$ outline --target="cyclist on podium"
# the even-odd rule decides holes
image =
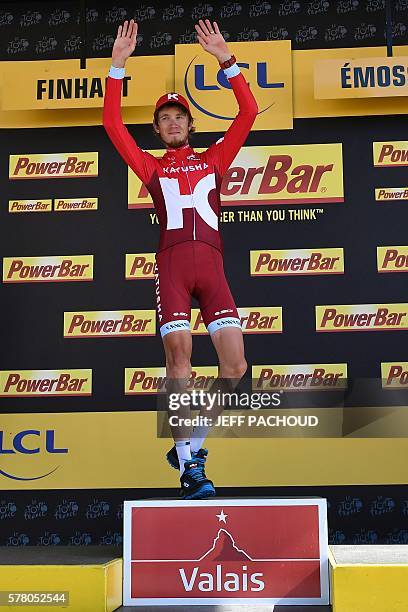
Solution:
[[[153,128],[166,148],[165,156],[158,158],[139,148],[123,123],[121,116],[121,96],[126,60],[135,51],[138,26],[133,19],[119,26],[112,53],[112,63],[107,81],[104,105],[103,124],[112,142],[123,159],[145,185],[151,195],[160,225],[159,247],[156,256],[156,286],[157,312],[166,360],[166,387],[168,394],[180,394],[186,389],[191,371],[192,338],[190,329],[191,297],[198,299],[202,316],[218,355],[219,376],[210,389],[210,393],[233,391],[247,369],[240,319],[224,273],[223,264],[223,247],[219,229],[221,179],[247,138],[258,111],[257,103],[233,56],[230,52],[216,22],[200,20],[195,27],[198,41],[204,50],[215,57],[229,82],[239,106],[239,111],[225,135],[202,153],[196,153],[189,143],[189,135],[194,131],[193,120],[187,100],[180,93],[170,92],[160,97],[155,106]],[[223,409],[221,401],[210,406],[207,402],[200,407],[200,416],[204,417],[194,429],[187,426],[172,427],[175,445],[166,455],[171,466],[180,470],[181,493],[184,499],[201,499],[215,496],[214,484],[207,478],[204,469],[207,452],[202,446],[210,427]],[[190,407],[180,405],[178,411],[179,420],[190,417]]]

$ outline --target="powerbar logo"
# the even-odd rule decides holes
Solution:
[[[154,367],[150,368],[125,368],[125,395],[140,394],[153,394],[161,391],[165,392],[166,375],[166,371],[164,367],[161,368]],[[208,391],[218,375],[218,366],[203,366],[201,367],[192,367],[191,374],[186,389],[189,390],[203,390]]]
[[[79,312],[64,312],[64,337],[69,338],[74,337],[78,338],[103,337],[149,336],[155,335],[156,331],[155,310],[127,310],[125,311],[101,311]]]
[[[52,200],[9,200],[9,212],[12,213],[37,212],[52,212]]]
[[[32,371],[28,370],[14,371],[0,371],[0,397],[22,396],[26,397],[41,396],[88,396],[92,395],[92,370],[88,369],[82,370],[79,369],[75,370],[40,370]]]
[[[408,272],[408,246],[390,246],[386,247],[377,247],[377,267],[379,272]]]
[[[328,248],[324,249],[308,249],[261,251],[250,251],[250,264],[251,276],[272,276],[295,275],[338,274],[344,274],[344,254],[342,248]]]
[[[373,142],[374,167],[387,166],[408,166],[408,141],[395,141],[393,142]]]
[[[139,254],[126,254],[125,275],[126,280],[150,279],[154,279],[155,261],[155,253],[141,253]]]
[[[408,362],[382,362],[381,364],[382,384],[383,389],[395,389],[408,388]]]
[[[241,323],[243,333],[282,333],[283,329],[282,307],[239,307],[238,312]],[[192,309],[191,316],[191,333],[195,335],[207,334],[206,328],[199,309]]]
[[[7,257],[3,259],[3,282],[8,283],[31,282],[60,282],[83,281],[93,281],[93,255],[83,255],[81,256],[56,256],[34,257]]]
[[[63,178],[94,177],[98,176],[98,152],[83,152],[79,153],[30,154],[22,155],[10,155],[9,168],[9,179],[30,179]]]
[[[85,198],[81,199],[75,198],[73,199],[55,199],[54,204],[54,210],[58,212],[85,211],[94,210],[98,210],[98,198]]]
[[[343,178],[342,147],[341,143],[331,143],[329,144],[294,145],[246,147],[239,152],[232,165],[224,175],[220,191],[222,203],[226,205],[301,203],[335,203],[344,201]],[[143,184],[129,167],[128,178],[128,208],[152,207],[152,200]],[[157,151],[152,151],[152,155],[157,155]]]
[[[271,390],[272,389],[283,389],[287,391],[328,390],[332,390],[343,389],[347,387],[347,364],[343,363],[335,364],[311,364],[289,365],[258,365],[252,366],[253,389]]]
[[[408,329],[408,303],[399,303],[397,304],[373,304],[351,305],[323,305],[316,306],[316,330],[322,332],[326,331],[330,332],[343,331],[397,330]]]
[[[375,197],[376,201],[383,201],[404,200],[408,200],[408,187],[404,187],[402,188],[379,188],[375,189]]]
[[[83,211],[94,210],[98,210],[98,198],[85,198],[81,199],[76,198],[72,199],[54,199],[54,210],[58,212]],[[52,200],[9,200],[9,212],[12,213],[37,212],[52,212]]]

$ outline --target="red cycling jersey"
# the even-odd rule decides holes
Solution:
[[[222,242],[219,230],[220,198],[221,179],[243,144],[256,117],[258,109],[255,99],[242,74],[238,72],[235,76],[228,78],[239,105],[239,112],[224,136],[202,153],[195,152],[189,144],[176,149],[168,149],[162,158],[158,158],[139,148],[123,123],[120,110],[121,104],[122,79],[109,76],[107,80],[103,118],[103,124],[111,140],[122,157],[144,184],[151,195],[159,221],[160,231],[159,252],[178,243],[193,240],[203,241],[222,251]]]
[[[227,326],[240,327],[238,313],[224,274],[222,258],[222,242],[219,230],[220,200],[220,190],[222,178],[244,142],[255,119],[258,109],[256,102],[243,76],[236,67],[225,71],[239,105],[239,112],[224,136],[202,153],[196,153],[188,143],[177,149],[168,148],[163,157],[158,158],[139,148],[123,123],[120,110],[121,104],[122,78],[108,77],[105,98],[103,118],[104,126],[111,140],[122,157],[144,184],[151,195],[159,221],[160,231],[159,249],[156,258],[156,287],[157,309],[161,335],[190,328],[191,296],[196,297],[199,302],[203,319],[210,333]]]

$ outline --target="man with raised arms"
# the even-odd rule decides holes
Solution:
[[[192,338],[190,329],[191,295],[198,300],[202,316],[216,350],[219,362],[219,377],[210,389],[210,393],[232,391],[246,371],[242,330],[236,306],[224,274],[223,263],[223,247],[219,229],[221,179],[247,138],[258,111],[257,104],[233,56],[229,51],[217,24],[206,19],[195,26],[198,40],[204,50],[215,57],[229,82],[239,106],[239,112],[224,136],[202,153],[195,152],[189,143],[189,135],[194,129],[188,101],[180,94],[173,92],[162,95],[155,105],[153,128],[167,149],[160,159],[140,149],[122,122],[120,110],[122,83],[125,73],[125,62],[135,49],[138,27],[134,20],[126,21],[118,30],[112,53],[112,63],[107,81],[103,119],[104,126],[112,142],[122,157],[144,184],[151,195],[160,225],[160,238],[156,261],[156,282],[157,314],[166,357],[167,393],[181,393],[185,390],[191,371]],[[167,454],[168,463],[180,470],[181,489],[184,499],[202,499],[216,495],[213,483],[206,477],[204,468],[208,450],[201,448],[210,426],[208,420],[193,429],[186,426],[172,428],[175,445]],[[222,403],[217,401],[209,411],[207,404],[200,407],[200,415],[214,423],[222,408]],[[178,415],[181,421],[190,415],[190,407],[180,405]]]

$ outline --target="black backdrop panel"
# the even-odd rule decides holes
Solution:
[[[95,545],[113,545],[122,546],[123,526],[123,500],[147,499],[157,497],[178,497],[175,489],[163,489],[158,493],[148,489],[127,489],[123,490],[55,491],[26,491],[2,493],[0,499],[0,519],[1,523],[0,546],[36,545],[41,546],[68,545],[78,546]],[[218,494],[224,497],[307,496],[320,496],[328,499],[329,544],[408,544],[407,518],[408,514],[408,492],[406,486],[351,486],[346,487],[296,487],[227,489],[217,488]]]
[[[138,36],[138,55],[173,54],[176,43],[188,44],[195,41],[194,22],[201,18],[217,19],[227,41],[291,40],[293,49],[375,46],[385,45],[385,0],[261,0],[240,2],[213,0],[206,2],[160,2],[156,0],[145,2],[115,2],[86,0],[86,28],[81,24],[80,1],[48,1],[2,2],[0,6],[0,60],[30,60],[63,59],[79,57],[83,48],[81,37],[86,33],[86,57],[109,57],[118,25],[126,19],[135,18],[140,25]],[[406,44],[408,37],[408,0],[392,0],[392,37],[394,44]]]
[[[124,367],[162,366],[164,362],[160,337],[63,339],[63,312],[70,311],[149,309],[155,308],[154,281],[126,281],[124,277],[125,253],[155,252],[158,239],[158,226],[151,223],[150,210],[128,210],[127,205],[127,169],[101,127],[3,130],[0,151],[3,201],[0,224],[2,256],[94,255],[94,280],[90,282],[66,283],[22,283],[1,285],[2,302],[0,370],[27,369],[93,368],[93,397],[8,398],[0,400],[4,411],[82,411],[155,409],[154,398],[125,396],[123,392]],[[320,304],[396,303],[407,301],[407,274],[381,274],[377,273],[376,246],[405,245],[408,207],[404,201],[385,203],[374,200],[374,187],[402,187],[407,185],[407,167],[373,168],[372,141],[398,141],[407,132],[408,120],[406,116],[296,120],[294,131],[252,132],[246,146],[288,144],[343,143],[345,203],[314,205],[278,205],[279,208],[325,208],[315,221],[296,221],[223,224],[226,271],[238,306],[283,306],[283,334],[245,336],[248,364],[348,363],[350,379],[380,376],[380,361],[407,361],[408,357],[404,331],[316,333],[314,306]],[[343,247],[345,255],[345,275],[321,276],[251,277],[249,271],[249,250],[254,249],[288,249]],[[99,178],[8,181],[8,154],[61,152],[99,151]],[[8,199],[99,197],[99,209],[94,212],[8,213]],[[196,365],[216,365],[216,356],[208,336],[195,336],[192,363]],[[131,132],[144,149],[158,147],[149,126],[130,126]],[[195,147],[206,147],[218,137],[213,134],[196,134],[194,140]],[[257,207],[266,211],[274,206]]]

